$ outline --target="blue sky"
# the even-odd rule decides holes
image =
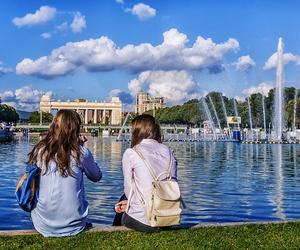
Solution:
[[[169,105],[182,103],[192,98],[199,98],[202,94],[213,90],[220,91],[229,96],[243,97],[255,91],[266,91],[274,85],[275,76],[276,48],[279,36],[282,36],[285,45],[286,77],[287,85],[299,87],[300,51],[300,40],[298,12],[300,8],[300,1],[259,0],[239,1],[222,0],[216,1],[209,0],[163,1],[94,0],[86,1],[32,1],[2,0],[0,4],[0,95],[3,101],[24,110],[36,109],[40,96],[45,93],[50,94],[56,99],[85,98],[91,100],[104,100],[113,95],[118,95],[126,102],[130,104],[135,93],[140,90],[148,91],[152,94],[165,96]]]

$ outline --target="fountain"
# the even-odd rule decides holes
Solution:
[[[250,101],[250,97],[247,98],[248,106],[248,113],[249,117],[250,131],[250,138],[252,142],[253,140],[253,128],[252,119],[251,108]]]
[[[284,129],[284,111],[283,92],[284,88],[283,87],[283,81],[284,75],[283,77],[284,72],[283,57],[283,44],[281,36],[279,39],[277,53],[277,61],[276,82],[276,86],[274,100],[275,98],[274,112],[273,116],[274,132],[274,137],[273,139],[278,142],[282,142],[282,133]]]
[[[219,131],[220,133],[222,129],[221,128],[220,121],[217,113],[216,110],[215,106],[212,100],[211,96],[208,95],[209,99],[210,102],[213,109],[214,114],[217,121],[218,127],[220,131]]]
[[[264,132],[266,136],[266,121],[265,106],[265,101],[263,93],[262,96],[262,104],[263,116],[263,120]]]
[[[296,133],[296,118],[297,110],[297,106],[298,92],[297,94],[298,90],[295,88],[294,104],[293,117],[293,128],[292,128],[294,133]]]
[[[278,46],[277,51],[277,60],[276,81],[276,85],[275,89],[273,109],[272,119],[273,129],[271,133],[270,131],[270,136],[267,136],[267,140],[253,141],[253,134],[250,142],[248,137],[246,143],[299,143],[299,139],[297,139],[296,126],[297,96],[297,92],[295,92],[294,103],[293,123],[292,128],[293,132],[287,132],[285,126],[285,116],[284,93],[284,71],[283,54],[283,50],[284,44],[283,46],[282,38],[279,38]],[[262,107],[264,119],[264,130],[266,133],[266,116],[265,103],[264,96],[262,96]],[[253,130],[252,126],[251,107],[249,98],[247,98],[248,104],[249,114],[250,130]]]
[[[201,101],[207,119],[203,123],[203,127],[191,127],[191,124],[182,125],[186,126],[178,132],[176,128],[174,129],[167,126],[164,129],[167,134],[172,136],[168,140],[177,141],[199,141],[212,140],[212,139],[220,141],[240,141],[242,132],[242,143],[300,143],[299,136],[296,132],[297,100],[297,92],[295,92],[294,103],[293,123],[292,132],[286,132],[285,126],[284,87],[284,82],[283,43],[282,38],[279,38],[277,50],[277,59],[276,84],[274,96],[273,113],[271,117],[272,122],[269,123],[269,130],[267,127],[268,110],[270,109],[269,105],[266,106],[265,96],[262,94],[261,98],[263,122],[263,128],[260,132],[258,129],[253,128],[251,100],[250,101],[251,96],[248,97],[246,101],[247,103],[245,107],[241,106],[242,110],[242,116],[244,119],[244,108],[248,109],[249,124],[247,133],[244,134],[245,131],[241,131],[241,117],[239,117],[237,106],[237,101],[233,98],[234,116],[239,118],[237,119],[233,119],[232,123],[235,124],[231,131],[227,118],[227,111],[222,93],[220,97],[222,104],[223,112],[226,124],[230,137],[225,129],[223,134],[219,116],[214,102],[212,96],[207,95],[208,99],[205,97],[201,98],[200,103]],[[126,119],[121,129],[117,140],[119,140],[125,127],[128,129],[125,124],[127,119]],[[252,104],[256,103],[255,98]],[[271,131],[271,124],[273,124],[273,127]],[[211,111],[209,106],[207,105],[211,105]],[[239,137],[235,137],[235,135],[239,135]],[[172,132],[167,132],[171,130]]]
[[[204,107],[204,110],[207,118],[209,122],[209,126],[210,126],[213,133],[213,138],[216,139],[217,137],[216,138],[216,133],[214,123],[212,118],[211,113],[205,100],[205,97],[202,97],[201,99],[203,107]]]
[[[230,132],[230,129],[227,118],[227,112],[225,104],[223,97],[222,93],[221,95],[220,93],[221,98],[222,106],[225,120],[227,127],[229,130]]]
[[[239,116],[236,102],[238,102],[234,99],[233,98],[234,110],[234,114],[237,118]],[[237,127],[238,125],[238,131],[240,128],[240,126],[238,122]]]
[[[129,118],[133,119],[132,115],[129,113],[128,113],[125,118],[122,125],[121,129],[120,129],[117,137],[117,141],[124,140],[126,141],[126,133],[124,133],[124,137],[122,140],[121,137],[126,130],[126,125],[129,119]]]

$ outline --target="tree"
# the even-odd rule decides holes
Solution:
[[[200,123],[207,119],[202,102],[196,99],[192,99],[182,105],[178,105],[171,107],[167,107],[156,110],[156,116],[162,124],[188,124],[195,125]],[[249,110],[247,100],[237,102],[234,98],[230,99],[222,95],[227,113],[227,116],[235,115],[234,108],[234,102],[236,102],[238,114],[241,118],[243,127],[249,126]],[[250,101],[253,127],[264,127],[263,108],[263,97],[261,93],[255,93],[248,97]],[[222,93],[218,92],[211,92],[204,98],[211,113],[212,118],[216,125],[216,119],[209,96],[214,104],[222,128],[227,126],[221,98]],[[288,127],[291,127],[293,122],[295,88],[291,87],[292,88],[285,88],[284,90],[286,119]],[[272,122],[272,118],[274,106],[274,101],[275,89],[271,89],[266,97],[264,97],[264,102],[266,121],[267,128]],[[300,95],[298,92],[298,100],[296,121],[296,125],[299,125],[300,121],[299,112],[300,114],[300,107],[299,103],[300,99]],[[145,112],[152,115],[152,110]]]
[[[40,123],[40,112],[36,111],[33,111],[30,115],[29,119],[29,123]],[[48,123],[52,122],[53,118],[53,115],[50,113],[46,112],[42,112],[42,122],[44,123]]]
[[[0,104],[0,121],[9,122],[17,122],[19,120],[19,116],[15,109],[15,108],[12,107],[8,105],[4,104]]]

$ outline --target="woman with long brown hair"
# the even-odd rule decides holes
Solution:
[[[146,232],[150,232],[157,231],[157,228],[151,227],[147,217],[144,205],[141,203],[148,201],[151,193],[152,188],[153,178],[149,170],[145,165],[145,161],[150,165],[155,175],[161,177],[161,179],[166,178],[166,176],[160,174],[166,173],[169,168],[171,169],[171,178],[176,181],[177,179],[177,161],[173,153],[166,145],[162,144],[162,136],[160,126],[158,122],[153,116],[147,114],[143,114],[134,118],[132,122],[131,139],[131,148],[127,149],[124,154],[122,160],[122,164],[124,179],[124,190],[125,196],[129,198],[129,200],[123,200],[116,204],[115,211],[119,214],[124,213],[122,216],[122,224],[129,228],[139,231]],[[114,224],[118,224],[117,219],[115,219]],[[135,188],[133,191],[133,184]],[[117,215],[116,218],[121,217]]]
[[[87,227],[88,203],[85,197],[84,189],[83,172],[91,181],[96,182],[100,180],[102,176],[101,170],[95,162],[91,153],[87,148],[83,146],[85,138],[80,136],[81,118],[75,111],[69,110],[60,110],[57,114],[50,126],[49,130],[42,140],[37,143],[29,154],[28,164],[35,164],[41,169],[41,173],[39,187],[39,193],[36,206],[32,211],[31,215],[34,226],[38,232],[47,237],[57,237],[75,235],[82,231]]]

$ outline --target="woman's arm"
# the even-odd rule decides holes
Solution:
[[[124,152],[122,160],[122,167],[124,179],[124,192],[127,198],[129,197],[130,189],[131,189],[131,185],[133,170],[132,162],[131,161],[130,156],[133,151],[132,149],[128,149]]]
[[[83,147],[83,157],[82,164],[83,170],[85,173],[88,179],[94,182],[99,182],[102,177],[102,173],[100,168],[96,162],[95,162],[92,154],[88,149]]]

